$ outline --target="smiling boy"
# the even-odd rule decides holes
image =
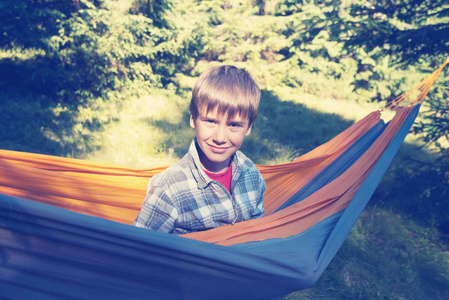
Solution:
[[[239,150],[246,136],[250,134],[252,126],[256,118],[260,99],[260,89],[246,70],[227,65],[212,68],[201,74],[193,89],[190,107],[190,126],[196,130],[196,136],[190,146],[188,153],[176,164],[150,179],[147,189],[147,194],[139,214],[134,222],[135,226],[171,233],[180,234],[210,229],[224,225],[260,217],[264,215],[263,196],[266,186],[263,178],[254,163]]]

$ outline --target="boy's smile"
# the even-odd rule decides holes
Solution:
[[[196,138],[200,149],[199,154],[202,165],[207,171],[217,173],[225,171],[229,166],[231,157],[241,146],[245,137],[249,135],[251,131],[251,126],[248,126],[248,120],[244,119],[239,115],[234,116],[231,120],[226,113],[220,115],[216,109],[211,112],[207,113],[203,109],[196,120],[191,115],[190,126],[196,129]]]

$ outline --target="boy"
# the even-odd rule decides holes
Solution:
[[[147,189],[147,194],[139,214],[134,222],[136,226],[169,233],[180,234],[210,229],[224,225],[260,217],[264,215],[263,196],[266,186],[263,178],[254,163],[238,150],[246,136],[250,134],[252,125],[256,118],[260,97],[260,89],[246,70],[227,65],[212,68],[201,74],[193,89],[190,107],[190,126],[196,130],[196,136],[190,146],[188,153],[176,164],[150,179]]]

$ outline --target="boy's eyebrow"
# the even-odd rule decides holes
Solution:
[[[201,115],[200,113],[199,118],[206,119],[211,119],[216,120],[217,118],[216,116],[206,115]]]
[[[244,118],[239,115],[238,115],[227,119],[228,122],[236,123],[240,123],[243,124],[248,122],[249,120],[246,118]]]
[[[227,121],[230,123],[234,123],[240,125],[244,125],[248,122],[246,120],[238,121],[237,121],[233,119],[228,119]]]

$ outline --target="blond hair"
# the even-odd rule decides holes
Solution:
[[[206,114],[218,108],[218,114],[223,114],[227,113],[227,117],[231,119],[237,115],[248,120],[250,127],[256,119],[261,94],[260,89],[246,70],[230,65],[224,65],[211,68],[200,75],[193,88],[192,97],[189,108],[193,119],[198,119],[200,111],[206,109]]]

